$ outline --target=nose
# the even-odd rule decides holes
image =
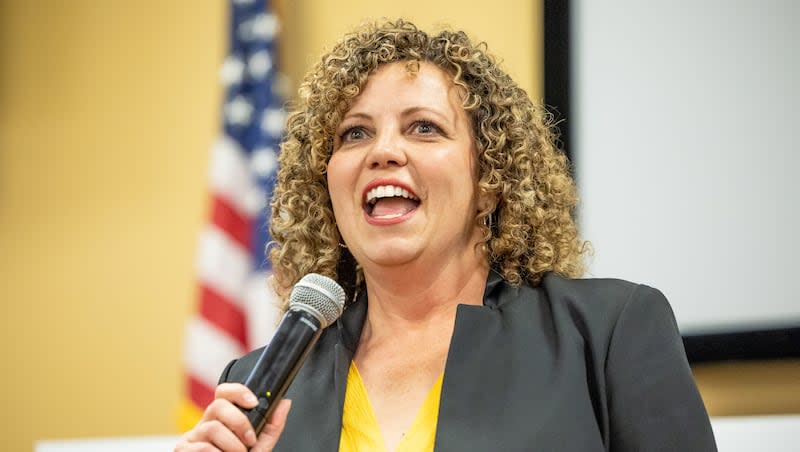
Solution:
[[[384,168],[394,166],[404,166],[407,162],[407,158],[402,139],[396,132],[384,131],[377,137],[369,151],[366,164],[371,169]]]

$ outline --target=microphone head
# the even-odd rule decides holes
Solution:
[[[290,310],[297,309],[305,311],[313,315],[320,321],[321,327],[325,328],[336,320],[342,314],[345,300],[345,293],[341,286],[334,280],[322,275],[311,273],[306,275],[297,282],[291,291],[289,307]]]

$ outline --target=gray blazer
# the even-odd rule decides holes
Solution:
[[[693,380],[673,314],[664,296],[656,289],[619,280],[571,280],[548,274],[538,287],[510,285],[494,272],[489,272],[483,306],[459,305],[444,374],[435,443],[435,452],[512,451],[716,451],[716,447],[706,410]],[[336,324],[326,328],[285,396],[294,402],[276,451],[310,452],[338,450],[348,369],[359,339],[368,306],[364,290],[358,300],[348,308]],[[219,381],[243,381],[258,356],[260,349],[228,365]]]

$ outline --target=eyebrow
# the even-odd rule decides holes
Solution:
[[[448,124],[451,128],[455,128],[455,120],[458,116],[453,114],[453,118],[449,119],[443,114],[437,110],[426,107],[418,106],[416,107],[411,107],[405,110],[401,114],[405,116],[411,115],[419,112],[423,112],[432,114],[437,117],[442,121]]]
[[[455,128],[455,120],[457,119],[457,115],[453,115],[453,119],[449,119],[443,114],[437,110],[422,106],[415,106],[404,109],[400,114],[404,117],[421,112],[432,114],[452,128]],[[353,119],[360,119],[371,120],[372,116],[363,112],[357,112],[353,113],[347,113],[340,124]]]
[[[365,113],[351,113],[347,112],[340,122],[340,124],[346,122],[344,121],[350,120],[356,118],[366,119],[368,120],[372,118],[371,116]]]

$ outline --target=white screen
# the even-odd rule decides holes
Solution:
[[[580,219],[583,236],[596,248],[588,276],[625,278],[660,288],[670,300],[683,333],[724,331],[800,324],[800,302],[793,286],[798,277],[800,184],[795,177],[800,168],[800,88],[800,1],[692,1],[578,0],[573,2],[572,43],[572,148],[582,200]]]

